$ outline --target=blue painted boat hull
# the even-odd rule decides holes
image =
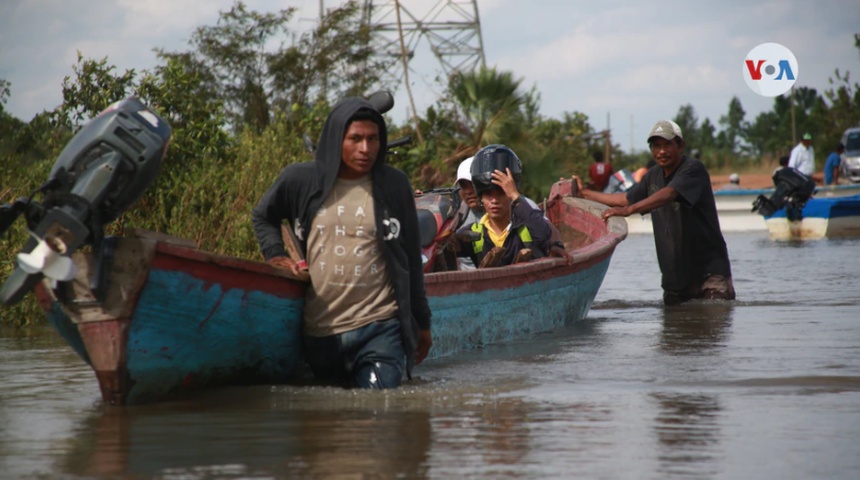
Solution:
[[[283,383],[299,379],[305,374],[301,354],[302,309],[306,282],[265,264],[224,257],[162,242],[134,238],[121,240],[111,277],[121,279],[110,286],[105,307],[76,307],[90,299],[63,300],[63,293],[52,291],[43,284],[37,291],[49,321],[77,353],[95,369],[105,402],[118,405],[148,403],[210,386],[261,383]],[[126,277],[121,274],[130,270],[126,257],[142,249],[148,252],[138,271]],[[82,272],[74,287],[78,292],[87,290],[84,284],[91,260],[84,255],[75,255]],[[142,287],[116,304],[112,299],[118,289],[134,289],[135,282]]]
[[[860,237],[860,195],[845,197],[814,197],[807,202],[802,211],[802,220],[788,220],[786,209],[778,210],[774,215],[764,217],[771,238],[777,240],[814,240],[828,238],[855,238]]]
[[[111,281],[104,300],[96,301],[87,284],[92,261],[87,255],[74,255],[81,272],[67,289],[53,290],[44,282],[35,291],[50,321],[95,372],[106,404],[121,405],[153,402],[212,386],[243,384],[278,384],[308,380],[301,354],[302,307],[307,280],[266,264],[216,255],[153,236],[151,232],[139,232],[139,236],[119,239],[109,276]],[[627,236],[625,220],[617,217],[604,222],[599,214],[606,206],[557,194],[547,203],[546,214],[559,230],[572,260],[552,257],[506,267],[425,274],[425,286],[433,318],[431,359],[486,345],[520,339],[585,318],[606,274],[614,248]]]

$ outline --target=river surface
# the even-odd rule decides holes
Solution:
[[[417,379],[400,389],[382,393],[319,387],[264,386],[221,389],[179,401],[138,407],[112,408],[102,405],[94,375],[49,326],[0,331],[0,478],[262,479],[273,478],[390,478],[421,479],[480,478],[684,479],[860,479],[860,240],[783,243],[770,242],[765,233],[727,235],[738,298],[736,303],[704,302],[663,309],[652,236],[632,235],[618,247],[602,287],[587,320],[512,345],[494,346],[426,363],[416,369]]]

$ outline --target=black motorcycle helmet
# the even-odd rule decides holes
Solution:
[[[480,149],[475,155],[471,165],[471,175],[476,193],[479,197],[484,192],[493,188],[500,188],[492,182],[492,173],[496,170],[505,171],[506,168],[510,170],[516,185],[520,189],[522,176],[522,163],[515,153],[509,147],[499,144],[493,144]]]

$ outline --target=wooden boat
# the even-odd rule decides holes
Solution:
[[[104,402],[113,405],[138,404],[162,400],[186,392],[219,385],[282,383],[301,381],[306,375],[301,356],[301,331],[303,299],[307,283],[289,272],[263,263],[202,252],[186,241],[141,230],[115,240],[115,250],[107,274],[107,288],[101,301],[90,288],[92,258],[77,251],[73,257],[79,269],[76,279],[53,288],[47,280],[38,285],[35,292],[51,323],[96,373]],[[433,344],[430,359],[481,346],[525,337],[585,318],[601,284],[616,246],[627,236],[626,223],[617,217],[605,222],[599,216],[605,206],[570,196],[571,182],[565,180],[554,185],[545,214],[559,229],[571,259],[552,257],[507,267],[425,274],[425,285],[433,317]]]
[[[774,193],[774,188],[767,189],[751,189],[717,190],[714,194],[721,230],[725,232],[764,232],[770,230],[759,214],[752,211],[751,206],[759,195],[770,196]],[[813,197],[818,199],[847,197],[860,194],[860,184],[848,184],[850,185],[826,186],[818,186]],[[627,218],[629,234],[653,234],[653,229],[650,219],[650,215],[633,215]]]
[[[802,210],[802,218],[798,220],[789,220],[785,207],[770,216],[764,217],[771,238],[775,240],[815,240],[827,238],[841,238],[860,237],[860,195],[845,197],[823,197],[818,194],[807,202]]]

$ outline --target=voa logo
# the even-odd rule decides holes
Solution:
[[[796,81],[799,69],[796,58],[790,50],[782,45],[775,43],[763,43],[752,49],[747,55],[743,63],[742,71],[746,84],[756,93],[763,96],[772,97],[784,94],[790,90]]]

